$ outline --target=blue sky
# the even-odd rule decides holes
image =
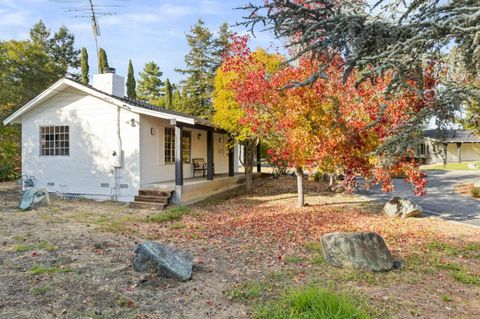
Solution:
[[[126,75],[128,59],[132,59],[137,77],[140,70],[147,61],[155,61],[163,72],[163,79],[168,77],[176,83],[183,77],[173,69],[185,66],[183,59],[188,50],[185,35],[198,18],[202,18],[210,30],[216,30],[225,21],[232,25],[241,20],[247,12],[233,9],[251,1],[255,2],[264,0],[129,0],[94,0],[94,4],[115,4],[120,6],[107,9],[118,13],[112,16],[99,16],[99,23],[101,31],[100,46],[106,49],[110,65],[116,68],[118,74]],[[74,13],[65,11],[66,7],[78,7],[82,0],[0,0],[0,40],[21,39],[28,38],[28,33],[32,25],[40,19],[53,31],[62,25],[66,26],[76,35],[76,44],[77,48],[86,47],[89,53],[90,75],[97,69],[94,43],[90,21],[85,18],[76,18]],[[260,47],[275,49],[279,44],[270,32],[257,32],[251,43],[253,48]],[[236,31],[243,34],[246,30],[236,27]]]

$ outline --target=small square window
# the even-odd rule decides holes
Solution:
[[[44,127],[40,127],[40,156],[69,156],[69,126],[46,126]]]

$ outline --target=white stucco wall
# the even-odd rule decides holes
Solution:
[[[114,151],[118,152],[117,123],[117,107],[100,99],[85,94],[75,89],[71,89],[67,92],[60,93],[22,116],[22,174],[35,176],[40,186],[47,188],[49,192],[59,192],[80,194],[90,198],[101,199],[111,199],[115,191],[115,171],[114,167],[115,159],[112,155]],[[139,135],[139,115],[122,109],[120,113],[121,140],[124,153],[124,167],[118,170],[118,201],[131,201],[138,191],[140,184]],[[40,145],[39,140],[40,126],[68,125],[70,129],[70,156],[40,156]],[[133,118],[136,123],[135,128],[130,124]],[[101,183],[108,184],[108,187],[101,187]]]
[[[156,182],[173,181],[175,178],[175,164],[166,164],[164,156],[165,139],[164,135],[165,127],[172,127],[169,121],[143,115],[140,118],[140,181],[141,185],[151,184]],[[228,173],[228,155],[226,146],[227,140],[225,135],[214,133],[214,161],[216,174]],[[191,158],[202,158],[207,160],[207,132],[203,130],[184,128],[184,131],[191,131]],[[188,178],[193,176],[193,164],[183,164],[184,178]],[[197,171],[196,176],[202,173]],[[152,135],[152,127],[154,130],[154,135]]]
[[[480,161],[480,145],[473,143],[463,143],[461,147],[461,162],[474,161]],[[443,163],[443,150],[440,153],[432,151],[435,149],[434,146],[435,143],[427,140],[426,142],[429,146],[429,157],[428,164],[437,164]],[[447,149],[447,157],[448,163],[458,163],[458,156],[457,147],[456,143],[449,143]],[[437,150],[441,150],[444,146],[436,144]]]
[[[480,161],[480,155],[479,148],[480,150],[480,145],[472,143],[463,143],[461,147],[461,153],[462,161]]]

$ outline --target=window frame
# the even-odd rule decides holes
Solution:
[[[191,153],[192,147],[192,131],[188,131],[184,130],[182,134],[182,162],[185,164],[191,164],[192,160],[192,151]],[[188,149],[186,148],[184,143],[184,139],[188,139]],[[189,159],[185,160],[185,155],[188,154],[188,158]]]
[[[39,157],[70,157],[70,133],[71,133],[69,125],[40,125],[39,128]],[[53,136],[53,140],[47,140],[45,136]]]
[[[164,134],[164,160],[166,165],[176,164],[175,163],[175,128],[173,127],[165,127]],[[168,137],[170,137],[168,142],[167,139]],[[168,145],[171,147],[167,148],[167,146]],[[167,157],[167,153],[171,153],[168,155]],[[171,160],[167,160],[168,157]],[[166,133],[169,132],[171,133]]]

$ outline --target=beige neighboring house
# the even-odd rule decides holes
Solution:
[[[467,162],[480,161],[480,139],[468,130],[456,129],[442,131],[438,130],[424,130],[424,142],[417,146],[416,155],[415,157],[426,164],[456,163]]]

